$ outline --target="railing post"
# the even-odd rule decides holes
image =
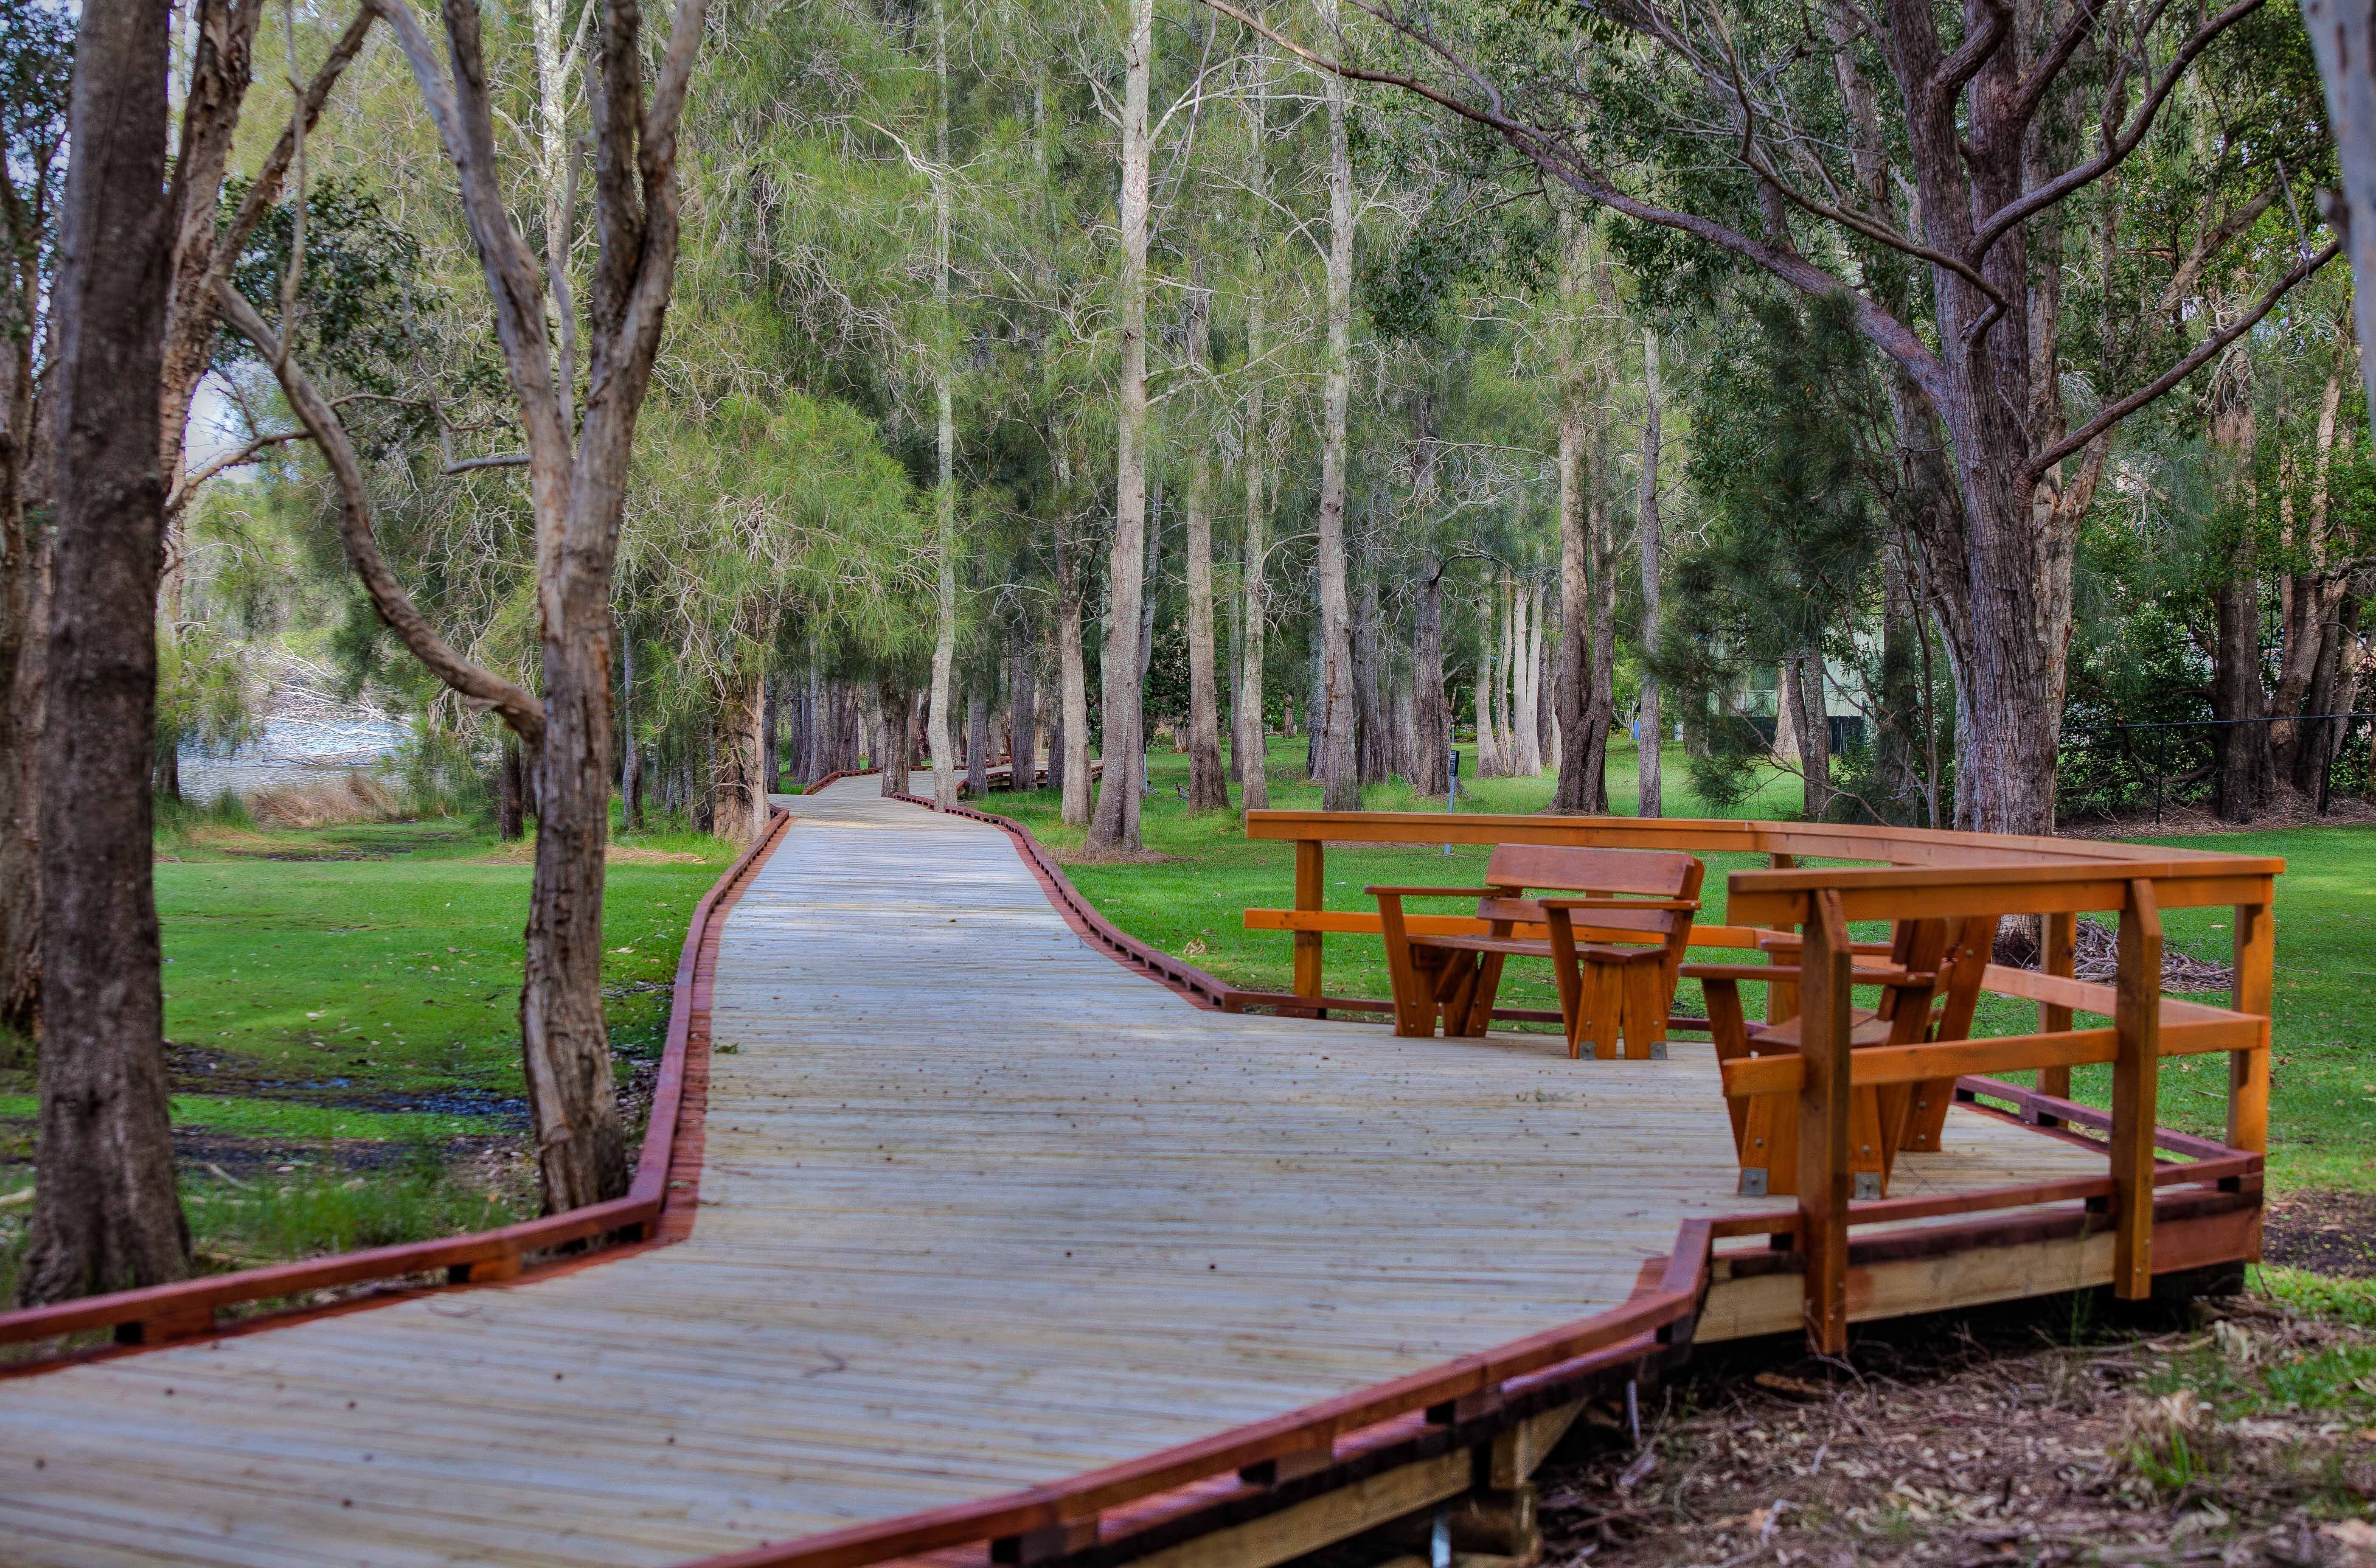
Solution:
[[[2048,975],[2069,978],[2074,975],[2077,915],[2071,912],[2049,913],[2043,918],[2039,970]],[[2071,1069],[2065,1065],[2039,1069],[2037,1087],[2041,1093],[2068,1099],[2071,1092]],[[2038,1006],[2040,1032],[2069,1031],[2073,1026],[2073,1008],[2042,1002]],[[2052,1118],[2040,1118],[2051,1125]]]
[[[2270,878],[2268,897],[2257,904],[2236,906],[2233,910],[2234,964],[2232,1005],[2235,1011],[2274,1018],[2274,881]],[[2269,1086],[2269,1052],[2265,1050],[2234,1051],[2229,1054],[2229,1097],[2226,1142],[2232,1147],[2252,1153],[2266,1153]]]
[[[1849,1157],[1851,1083],[1850,1023],[1852,952],[1838,891],[1820,888],[1810,894],[1804,930],[1800,990],[1800,1049],[1805,1063],[1798,1137],[1798,1187],[1804,1265],[1804,1314],[1810,1347],[1818,1354],[1839,1356],[1847,1350],[1847,1220],[1852,1191]]]
[[[1798,1016],[1800,1005],[1799,987],[1784,980],[1767,982],[1765,1002],[1766,1022],[1769,1026],[1783,1023]],[[1770,868],[1776,871],[1796,869],[1799,858],[1793,853],[1776,851],[1769,855]],[[1769,958],[1769,963],[1780,963],[1779,956]]]
[[[2117,1053],[2114,1064],[2110,1157],[2116,1229],[2113,1281],[2116,1297],[2125,1300],[2147,1300],[2152,1289],[2152,1224],[2164,934],[2151,880],[2130,881],[2120,921],[2115,1018]]]
[[[1313,838],[1295,840],[1295,909],[1318,912],[1324,906],[1325,851],[1323,840]],[[1323,994],[1323,933],[1316,931],[1299,931],[1293,933],[1293,991],[1300,995],[1317,998]]]

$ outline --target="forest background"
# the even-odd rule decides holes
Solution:
[[[2349,278],[2321,200],[2336,175],[2317,67],[2289,6],[2012,8],[1962,39],[1911,13],[1527,6],[932,4],[721,4],[638,42],[622,8],[537,0],[472,17],[485,73],[446,88],[408,8],[247,10],[201,0],[167,40],[181,168],[210,123],[226,178],[184,232],[220,242],[220,311],[168,367],[208,439],[169,426],[152,734],[132,765],[170,802],[185,757],[248,745],[290,691],[402,721],[405,807],[540,832],[523,1017],[533,1113],[610,1103],[610,1053],[587,933],[552,926],[556,889],[600,887],[601,815],[748,842],[772,790],[849,767],[939,759],[943,798],[1005,755],[1045,758],[1050,808],[1091,860],[1141,857],[1150,746],[1184,752],[1187,814],[1265,805],[1273,782],[1310,781],[1329,807],[1447,795],[1457,752],[1470,778],[1548,778],[1554,810],[1627,804],[2035,832],[2192,802],[2231,824],[2298,817],[2368,790],[2360,698],[2376,492]],[[20,1033],[42,1027],[38,749],[56,504],[45,434],[74,22],[31,0],[0,0],[10,312],[0,803],[0,1005]],[[647,214],[621,216],[619,129],[594,111],[643,78],[683,86]],[[668,331],[629,346],[622,255],[654,255],[655,214],[669,218]],[[544,1171],[548,1205],[600,1195],[623,1166],[609,1111],[603,1151]],[[255,60],[239,113],[201,116],[234,20]],[[559,511],[578,422],[615,515]],[[585,1081],[541,1087],[541,1028]]]

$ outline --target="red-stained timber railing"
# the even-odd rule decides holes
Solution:
[[[767,831],[739,857],[694,908],[676,974],[671,1019],[644,1142],[628,1194],[621,1198],[485,1231],[298,1261],[112,1293],[0,1314],[0,1344],[36,1341],[109,1328],[122,1344],[148,1344],[209,1334],[220,1309],[376,1281],[409,1280],[443,1271],[449,1284],[476,1283],[517,1277],[525,1256],[599,1237],[624,1241],[649,1240],[671,1199],[668,1170],[683,1104],[687,1043],[694,1014],[707,1003],[696,995],[695,976],[702,946],[719,900],[742,883],[788,827],[792,818],[779,810],[773,813]]]

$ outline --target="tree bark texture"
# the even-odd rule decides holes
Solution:
[[[954,467],[953,358],[955,351],[950,301],[951,195],[948,150],[949,108],[946,3],[933,0],[934,125],[938,161],[933,179],[934,211],[934,373],[937,410],[936,434],[937,487],[934,495],[938,564],[936,585],[936,635],[932,668],[930,740],[934,767],[934,800],[944,808],[956,803],[956,789],[952,681],[956,633],[956,497]]]
[[[886,718],[886,730],[891,738],[885,748],[878,792],[883,798],[910,793],[909,719],[912,707],[909,696],[894,680],[886,677],[878,682],[878,705]]]
[[[1069,537],[1060,538],[1057,549],[1057,610],[1055,636],[1060,685],[1057,744],[1062,755],[1051,754],[1052,783],[1060,792],[1062,821],[1083,827],[1091,821],[1091,771],[1085,660],[1083,651],[1083,609],[1078,548]]]
[[[1229,790],[1220,748],[1216,667],[1215,609],[1208,444],[1200,437],[1193,437],[1186,510],[1186,576],[1190,671],[1189,757],[1190,766],[1188,810],[1192,813],[1230,809]],[[1202,395],[1209,345],[1210,292],[1196,287],[1189,292],[1187,346],[1190,378]]]
[[[1324,811],[1360,810],[1360,789],[1355,748],[1356,707],[1354,696],[1345,516],[1350,375],[1350,289],[1355,227],[1344,79],[1333,73],[1323,73],[1322,83],[1327,113],[1329,231],[1325,291],[1326,343],[1323,395],[1322,466],[1316,542],[1323,728],[1318,737]],[[1336,0],[1320,0],[1320,26],[1331,37],[1340,37]]]
[[[1138,647],[1146,533],[1146,266],[1151,148],[1148,107],[1153,54],[1153,0],[1131,0],[1131,30],[1124,53],[1124,92],[1122,114],[1120,215],[1123,252],[1119,295],[1122,363],[1118,398],[1116,529],[1110,556],[1110,583],[1101,664],[1104,776],[1086,843],[1093,853],[1140,849],[1138,772],[1142,762],[1144,719]]]
[[[1663,815],[1661,764],[1664,723],[1655,663],[1662,645],[1663,624],[1660,612],[1662,530],[1657,503],[1662,429],[1662,400],[1659,341],[1655,328],[1644,327],[1644,411],[1636,528],[1642,594],[1641,641],[1645,655],[1640,686],[1637,748],[1638,816],[1653,819]]]
[[[153,893],[150,781],[157,676],[154,617],[163,544],[165,481],[160,468],[162,341],[172,232],[164,187],[170,12],[164,6],[91,0],[80,11],[69,114],[72,156],[60,223],[61,262],[53,288],[58,430],[53,585],[47,632],[51,710],[74,721],[45,725],[41,739],[42,1019],[34,1208],[17,1294],[25,1305],[179,1279],[189,1271],[189,1237],[174,1174],[162,1026],[161,944]]]

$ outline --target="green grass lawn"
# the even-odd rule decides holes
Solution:
[[[2278,883],[2278,939],[2270,1173],[2272,1186],[2376,1190],[2376,1063],[2363,1060],[2376,1025],[2376,828],[2340,826],[2142,841],[2287,857],[2290,870]],[[1152,754],[1142,835],[1155,862],[1102,865],[1077,860],[1083,831],[1063,825],[1051,791],[992,795],[986,807],[1021,821],[1057,851],[1080,890],[1127,932],[1239,985],[1285,991],[1290,980],[1290,937],[1242,929],[1242,909],[1292,904],[1291,846],[1247,840],[1234,812],[1189,816],[1177,791],[1186,779],[1186,756],[1161,748]],[[1374,909],[1362,886],[1375,883],[1474,885],[1490,850],[1455,846],[1449,855],[1430,848],[1331,849],[1325,901],[1329,909]],[[2163,1124],[2214,1135],[2225,1127],[2225,1057],[2171,1059],[2163,1076]],[[1388,992],[1382,946],[1374,938],[1327,937],[1325,983],[1332,994],[1384,997]],[[2224,964],[2231,956],[2228,909],[2166,910],[2167,939],[2174,947]],[[1463,786],[1463,809],[1525,814],[1545,809],[1554,782],[1547,778],[1479,780]],[[1269,762],[1275,808],[1318,809],[1320,790],[1302,780],[1303,742],[1273,740]],[[1799,781],[1776,770],[1733,815],[1787,817],[1798,814]],[[1726,873],[1764,865],[1762,856],[1709,854],[1703,921],[1722,921]],[[2033,1004],[1989,998],[1977,1026],[1985,1033],[2019,1032],[2037,1027]],[[1669,745],[1664,763],[1668,815],[1716,814],[1690,796],[1680,748]],[[1636,759],[1630,742],[1621,742],[1610,758],[1611,807],[1622,815],[1634,810]],[[1515,976],[1503,993],[1510,1005],[1556,1007],[1546,974]],[[1398,783],[1366,791],[1364,804],[1373,810],[1441,810]],[[2100,1105],[2109,1099],[2109,1069],[2080,1069],[2073,1092]],[[1681,1004],[1698,1011],[1694,988],[1686,983]],[[1693,956],[1721,962],[1723,950],[1700,950]]]
[[[517,1020],[531,867],[527,844],[504,845],[477,826],[450,819],[270,832],[201,814],[160,833],[156,877],[166,957],[164,987],[178,1162],[201,1264],[221,1267],[505,1223],[535,1209]],[[606,1006],[621,1083],[647,1087],[665,1039],[673,975],[691,909],[734,856],[734,846],[680,829],[620,836],[605,880]],[[0,1194],[29,1183],[36,1113],[34,1070],[23,1063],[0,1069]],[[0,1290],[25,1228],[22,1207],[0,1210]]]

